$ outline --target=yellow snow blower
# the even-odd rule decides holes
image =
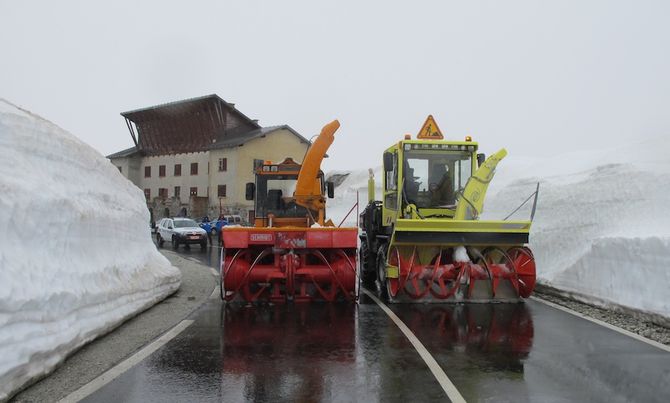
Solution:
[[[429,301],[515,302],[530,296],[535,286],[535,264],[532,252],[526,246],[539,191],[535,190],[531,219],[526,221],[490,220],[479,220],[488,186],[494,175],[497,164],[507,155],[506,149],[502,149],[488,158],[478,152],[478,145],[468,136],[462,141],[445,141],[433,117],[429,116],[415,140],[408,135],[383,153],[382,201],[375,200],[373,175],[370,173],[369,203],[361,215],[361,246],[359,251],[360,271],[364,284],[368,287],[376,287],[381,295],[392,302]]]

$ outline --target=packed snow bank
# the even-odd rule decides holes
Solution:
[[[0,402],[29,381],[50,371],[72,351],[140,311],[149,307],[178,289],[181,273],[157,251],[151,240],[149,217],[142,192],[122,176],[112,164],[96,151],[53,124],[0,99],[0,232],[2,236],[0,249]]]
[[[356,226],[357,222],[357,218],[355,206],[358,198],[359,204],[358,208],[359,214],[364,209],[368,201],[368,188],[369,170],[361,170],[359,171],[330,171],[326,176],[327,178],[336,177],[340,178],[341,183],[336,187],[334,199],[328,199],[327,204],[327,216],[332,219],[337,226],[342,222],[342,226]],[[382,167],[378,166],[373,170],[374,174],[376,188],[375,193],[376,198],[380,201],[381,195]]]
[[[540,182],[538,205],[531,233],[530,244],[536,258],[539,282],[580,296],[590,302],[603,305],[620,305],[670,318],[670,269],[670,216],[667,212],[670,200],[670,143],[660,139],[594,151],[581,150],[547,159],[517,158],[512,151],[500,164],[487,196],[484,219],[503,219],[535,190],[536,183]],[[356,190],[360,190],[362,210],[367,200],[367,171],[352,171],[336,190],[336,198],[328,212],[337,223],[355,201]],[[528,219],[530,215],[530,202],[509,219]],[[377,200],[380,196],[381,173],[379,167],[375,170]],[[350,216],[347,222],[355,224],[355,217]]]
[[[549,174],[551,166],[531,168],[526,172],[532,173],[541,172],[538,176],[508,182],[487,200],[488,211],[486,217],[505,217],[534,190],[535,182],[541,182],[537,210],[531,233],[530,245],[536,258],[540,282],[558,289],[576,294],[587,301],[602,305],[619,305],[670,318],[670,271],[666,270],[670,262],[670,217],[666,210],[670,202],[670,161],[657,165],[646,162],[639,163],[610,163],[567,175]],[[511,218],[525,218],[529,216],[529,206]],[[566,167],[573,161],[578,161],[574,155],[565,155]],[[655,146],[670,151],[667,145],[660,143]]]

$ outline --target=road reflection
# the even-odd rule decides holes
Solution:
[[[330,383],[354,364],[356,360],[356,306],[352,304],[312,304],[255,305],[233,304],[223,304],[221,310],[222,333],[221,352],[222,388],[226,391],[240,387],[244,391],[243,398],[248,401],[320,401],[339,392]]]
[[[431,304],[415,305],[406,305],[401,308],[393,307],[398,314],[434,355],[449,353],[462,353],[470,363],[475,362],[478,367],[490,371],[500,371],[523,372],[524,367],[523,363],[532,349],[534,332],[532,316],[525,303],[516,304],[488,304],[436,305]]]
[[[351,304],[289,304],[265,305],[223,304],[221,308],[221,378],[222,396],[230,396],[247,401],[327,401],[340,399],[346,396],[367,396],[367,401],[382,400],[399,396],[394,391],[406,396],[426,396],[426,388],[442,393],[412,347],[391,321],[375,308],[379,315],[370,316],[372,306],[358,306]],[[460,366],[464,371],[473,365],[488,372],[498,371],[502,374],[523,373],[523,363],[532,348],[533,324],[530,313],[524,304],[431,305],[403,304],[392,307],[443,366]],[[396,383],[400,379],[411,382]]]
[[[220,257],[221,248],[217,246],[209,246],[205,249],[201,249],[199,245],[192,246],[186,245],[176,250],[176,251],[170,247],[166,249],[182,256],[191,258],[203,264],[218,270],[218,265]]]
[[[196,401],[298,402],[325,401],[438,401],[445,398],[443,391],[417,352],[397,327],[371,299],[362,294],[360,304],[299,303],[267,304],[224,303],[212,300],[200,309],[196,321],[181,339],[153,359],[148,372],[154,375],[161,374],[150,393],[168,397],[186,391]],[[534,325],[528,304],[397,304],[389,306],[416,335],[468,400],[485,400],[502,396],[513,397],[512,401],[526,401],[529,395],[524,372],[533,345]],[[180,248],[179,254],[214,268],[218,266],[220,248],[209,248],[205,251],[196,248]]]

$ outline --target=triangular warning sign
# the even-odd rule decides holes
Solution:
[[[439,140],[443,139],[443,135],[434,119],[432,115],[429,115],[426,120],[418,134],[416,138],[420,139]]]

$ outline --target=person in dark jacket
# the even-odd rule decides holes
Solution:
[[[435,165],[433,169],[433,173],[431,176],[431,181],[429,186],[429,190],[431,194],[431,207],[437,207],[450,205],[454,205],[454,191],[446,165]]]

